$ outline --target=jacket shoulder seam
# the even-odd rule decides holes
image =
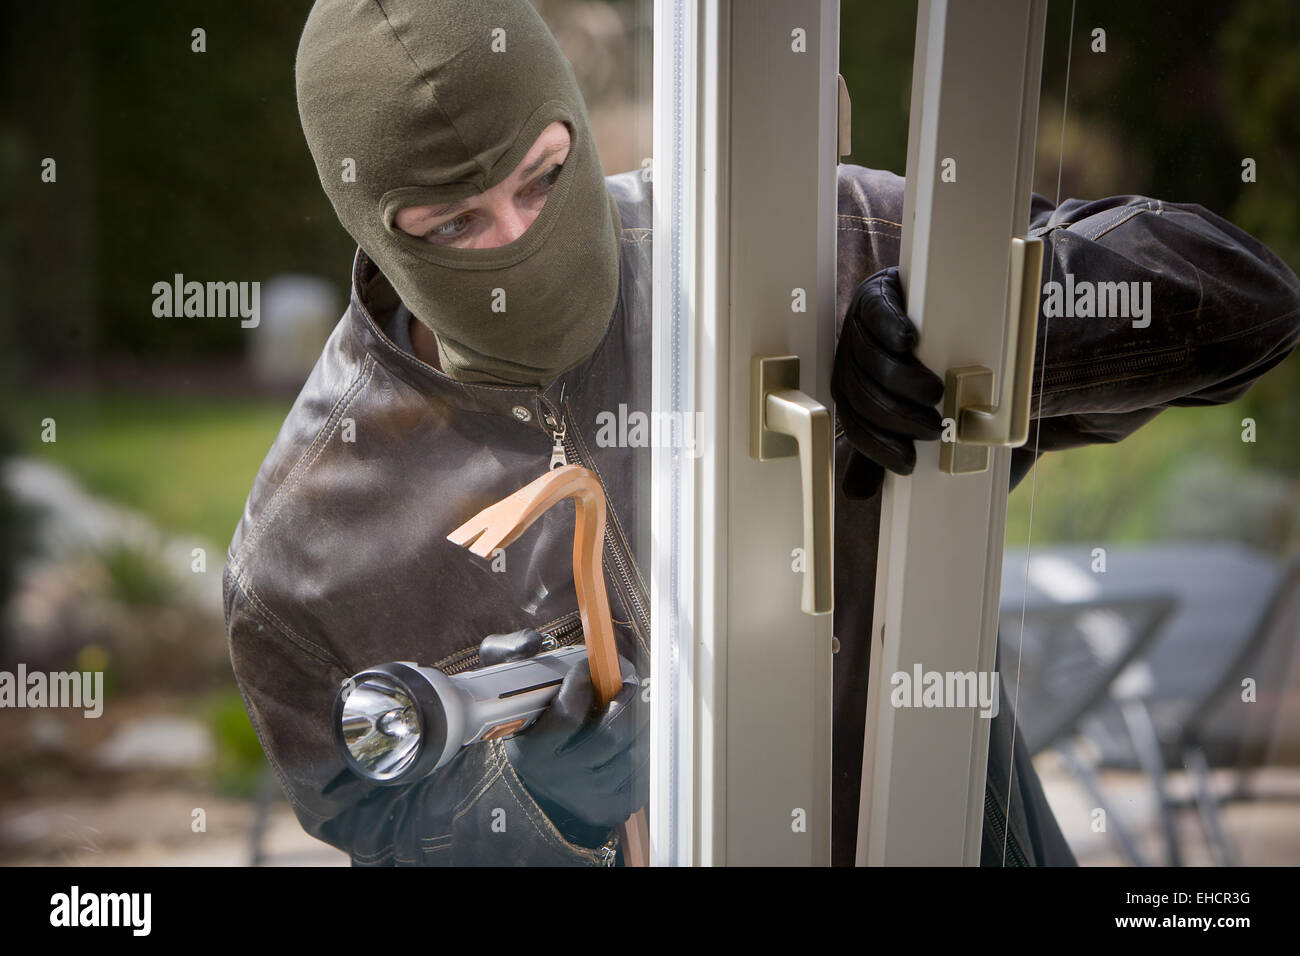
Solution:
[[[290,627],[262,600],[241,570],[235,567],[230,575],[232,586],[242,596],[255,615],[282,637],[322,663],[342,669],[341,663],[325,648],[300,635]]]
[[[277,760],[271,756],[271,750],[265,745],[263,731],[255,710],[241,687],[240,694],[247,715],[267,760],[295,814],[301,818],[305,816],[317,827],[327,822],[328,818],[310,809],[297,797],[296,792],[287,776],[282,770]]]
[[[1084,236],[1091,240],[1095,240],[1139,215],[1148,212],[1158,215],[1164,213],[1164,204],[1161,200],[1143,199],[1139,202],[1127,203],[1115,209],[1096,214],[1100,217],[1110,213],[1110,218],[1096,225],[1096,232]],[[1083,219],[1055,222],[1051,221],[1030,229],[1029,236],[1037,238],[1057,230],[1065,230],[1068,234],[1071,228],[1088,223],[1094,217],[1090,216]],[[1052,209],[1052,216],[1058,210]]]
[[[329,415],[313,439],[272,496],[263,513],[236,553],[231,556],[231,562],[238,574],[244,555],[251,551],[282,508],[284,503],[322,453],[337,430],[345,412],[371,378],[375,364],[374,357],[367,353],[363,360],[361,370],[333,405]]]
[[[857,220],[862,222],[877,223],[902,229],[902,223],[880,217],[863,216],[849,213],[838,213],[836,218],[844,220]]]
[[[1150,212],[1159,215],[1163,210],[1163,204],[1156,200],[1146,199],[1141,204],[1135,203],[1120,207],[1110,221],[1099,223],[1096,230],[1089,238],[1096,240],[1118,227],[1143,213]]]

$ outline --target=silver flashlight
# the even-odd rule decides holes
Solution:
[[[585,645],[580,644],[538,654],[525,660],[507,662],[456,675],[410,662],[392,662],[365,670],[345,681],[334,702],[333,717],[335,741],[347,765],[356,773],[377,784],[392,785],[414,782],[447,764],[462,747],[475,742],[509,737],[528,728],[550,704],[570,668],[587,657]]]

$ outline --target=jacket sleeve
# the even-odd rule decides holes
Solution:
[[[1039,452],[1119,441],[1168,407],[1224,404],[1240,398],[1261,375],[1284,360],[1300,341],[1300,280],[1282,260],[1245,232],[1200,205],[1165,202],[1138,196],[1120,196],[1092,201],[1068,199],[1058,207],[1037,194],[1033,197],[1030,234],[1046,242],[1042,281],[1061,283],[1060,297],[1053,304],[1046,293],[1040,298],[1032,414],[1037,420],[1026,445],[1014,451],[1011,478],[1013,488],[1032,466],[1036,441]],[[1071,309],[1066,291],[1084,279],[1093,284],[1125,283],[1131,292],[1149,289],[1146,315],[1099,316],[1098,302]]]
[[[1142,318],[1096,315],[1097,307],[1048,316],[1048,299],[1040,299],[1031,415],[1036,419],[1026,445],[1013,451],[1011,481],[1013,487],[1033,465],[1035,441],[1040,452],[1121,440],[1168,407],[1229,403],[1242,396],[1256,379],[1286,358],[1300,341],[1300,281],[1282,260],[1247,233],[1203,207],[1125,195],[1091,201],[1070,199],[1057,206],[1035,193],[1031,203],[1030,235],[1045,241],[1043,281],[1106,283],[1149,283],[1148,314]],[[889,172],[843,163],[838,170],[837,334],[856,286],[875,272],[900,262],[905,179]]]
[[[372,786],[349,771],[335,750],[330,723],[334,696],[349,674],[321,648],[295,642],[273,623],[274,613],[250,600],[227,567],[223,582],[227,628],[232,664],[250,720],[294,812],[308,833],[348,853],[354,865],[601,865],[609,862],[607,850],[582,847],[566,840],[530,796],[507,759],[500,740],[463,749],[452,762],[429,777],[404,787]]]

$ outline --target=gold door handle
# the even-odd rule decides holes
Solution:
[[[956,422],[956,442],[945,442],[940,449],[940,469],[949,474],[981,472],[989,467],[989,447],[1018,447],[1026,442],[1028,435],[1040,285],[1044,246],[1040,239],[1012,238],[1006,324],[1000,377],[996,398],[993,394],[994,371],[976,364],[949,369],[945,380],[944,416]]]
[[[757,356],[751,359],[750,455],[760,461],[794,456],[799,458],[802,495],[803,543],[805,564],[800,609],[811,615],[829,614],[833,609],[833,447],[831,414],[827,408],[799,390],[799,359],[795,356]]]

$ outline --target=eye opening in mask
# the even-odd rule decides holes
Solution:
[[[396,225],[396,216],[401,209],[413,206],[443,204],[482,192],[475,185],[464,183],[399,187],[385,193],[380,200],[385,229],[402,250],[420,259],[448,267],[471,270],[504,268],[519,262],[536,252],[549,235],[564,209],[573,179],[593,161],[588,144],[566,110],[553,108],[558,104],[549,103],[538,109],[522,129],[514,145],[495,163],[495,169],[506,169],[495,181],[502,181],[520,164],[545,128],[555,121],[562,122],[570,134],[568,152],[539,212],[523,233],[507,244],[488,248],[466,248],[430,242],[406,232]],[[604,181],[598,172],[596,180]]]
[[[438,246],[461,248],[480,248],[499,247],[523,235],[543,209],[561,174],[570,150],[571,138],[563,124],[557,121],[550,123],[528,154],[506,179],[480,194],[438,205],[406,207],[396,213],[395,223],[402,231]]]

